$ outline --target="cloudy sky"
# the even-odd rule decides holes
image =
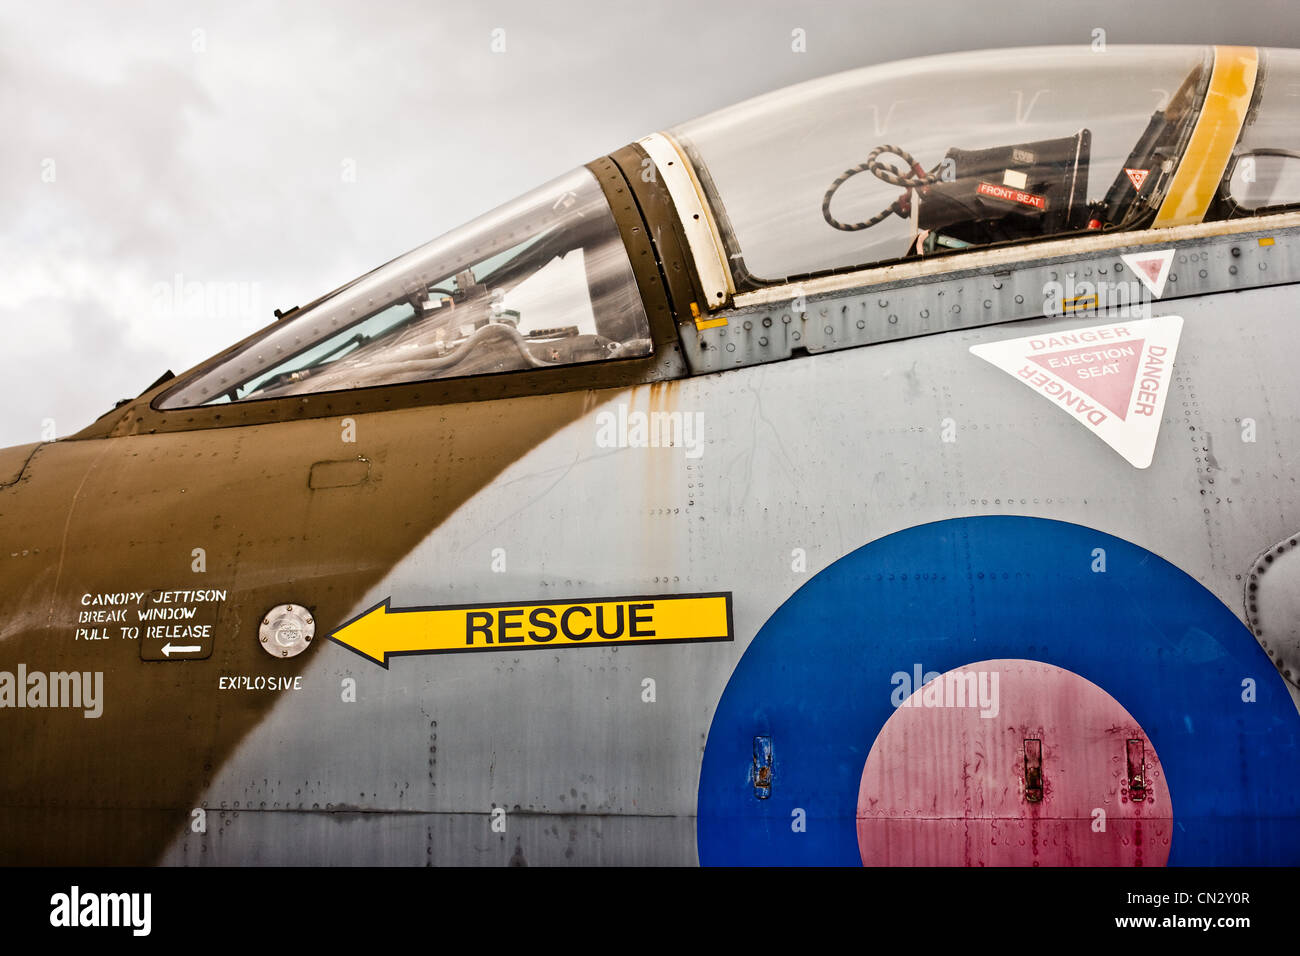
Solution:
[[[836,2],[598,0],[255,3],[156,2],[9,3],[0,12],[0,325],[6,342],[0,366],[0,446],[38,440],[50,419],[58,436],[77,431],[122,398],[136,395],[168,368],[181,372],[270,321],[272,310],[303,302],[561,173],[656,129],[793,82],[861,65],[956,50],[1055,43],[1086,44],[1100,27],[1110,43],[1215,42],[1300,47],[1300,8],[1294,0],[1240,0],[1192,5],[1188,0]],[[806,53],[791,50],[794,29],[806,31]]]

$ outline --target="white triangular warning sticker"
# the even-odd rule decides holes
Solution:
[[[1138,253],[1123,254],[1121,258],[1134,272],[1139,280],[1155,298],[1159,298],[1162,294],[1169,274],[1175,250],[1171,248],[1166,250],[1152,251],[1145,251]]]
[[[1143,169],[1125,168],[1125,172],[1136,190],[1140,191],[1149,173],[1149,170]]]
[[[1135,467],[1148,468],[1153,458],[1183,322],[1180,316],[1164,316],[1114,324],[1048,332],[1033,336],[972,346],[969,351],[1009,374],[1062,409],[1103,440]]]

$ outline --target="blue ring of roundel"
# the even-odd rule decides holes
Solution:
[[[918,665],[938,673],[979,660],[1025,657],[1069,669],[1108,691],[1144,728],[1161,758],[1175,815],[1169,865],[1300,864],[1300,718],[1280,675],[1238,618],[1206,589],[1172,564],[1129,542],[1081,526],[1040,518],[984,516],[937,521],[886,536],[843,557],[808,581],[768,621],[741,658],[720,700],[707,740],[698,794],[697,842],[701,864],[860,864],[855,823],[858,788],[867,754],[891,711],[892,674]],[[770,798],[757,800],[752,780],[754,737],[771,736],[773,769]],[[1093,572],[1097,548],[1105,551],[1105,572]],[[1246,679],[1254,680],[1254,702],[1243,701]],[[792,825],[802,809],[805,831]]]

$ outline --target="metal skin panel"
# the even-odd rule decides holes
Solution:
[[[59,557],[66,536],[70,511],[83,490],[86,474],[104,452],[105,448],[75,443],[51,443],[6,450],[5,459],[16,466],[21,462],[22,470],[14,472],[14,480],[0,488],[0,526],[4,530],[0,555],[0,646],[7,650],[15,635],[45,626],[54,612],[53,593],[61,572]]]
[[[0,646],[4,671],[103,673],[103,714],[91,719],[68,709],[5,709],[0,764],[24,769],[0,778],[0,857],[17,863],[147,863],[155,861],[242,737],[261,722],[284,690],[221,690],[221,678],[248,675],[291,680],[312,663],[317,647],[289,660],[275,660],[262,650],[256,635],[263,615],[276,604],[298,603],[333,625],[410,549],[530,447],[587,410],[592,400],[587,392],[257,426],[56,443],[40,448],[18,485],[0,491],[0,534],[11,552],[0,593]],[[143,649],[117,631],[135,620],[141,601],[98,610],[94,598],[159,589],[220,589],[225,597],[198,608],[215,633],[198,658],[142,661]],[[371,462],[370,479],[357,485],[312,489],[309,479],[315,462],[351,454]],[[292,783],[277,776],[271,804],[293,799],[311,808],[309,776]],[[279,741],[276,746],[313,753],[311,778],[331,779],[332,757],[301,742]],[[124,620],[92,626],[112,633],[81,635],[83,613],[124,612]],[[392,798],[387,788],[374,785],[355,801],[382,805]]]
[[[0,488],[8,487],[18,481],[22,476],[27,464],[36,451],[40,446],[40,442],[25,445],[17,446],[0,451]]]
[[[1286,680],[1300,688],[1300,563],[1296,548],[1300,543],[1300,533],[1294,533],[1260,555],[1254,563],[1247,578],[1245,596],[1248,622],[1257,640]]]
[[[399,528],[391,569],[371,557],[369,579],[315,571],[338,623],[390,596],[395,606],[567,599],[581,596],[733,591],[735,642],[397,658],[386,671],[326,642],[290,662],[260,662],[257,671],[302,673],[302,690],[272,696],[216,695],[210,719],[239,726],[221,753],[167,756],[168,773],[203,784],[158,795],[173,821],[167,863],[679,863],[697,860],[695,818],[702,755],[718,702],[750,640],[803,583],[844,555],[891,533],[941,519],[1004,514],[1050,518],[1111,534],[1157,555],[1192,577],[1241,619],[1244,577],[1261,550],[1300,526],[1300,507],[1285,476],[1300,453],[1300,387],[1289,352],[1291,289],[1270,288],[1156,304],[1154,314],[1179,314],[1185,321],[1154,462],[1139,472],[1068,415],[968,352],[970,345],[1092,324],[1086,316],[1040,319],[837,351],[665,384],[587,394],[358,416],[358,432],[385,435],[384,447],[356,449],[374,462],[380,483],[417,470],[429,476],[350,515],[302,505],[281,532],[245,527],[236,535],[249,593],[265,604],[324,599],[304,594],[320,522],[355,535],[368,549]],[[699,448],[604,447],[600,415],[636,411],[703,415]],[[250,429],[300,457],[302,486],[331,421]],[[429,495],[476,459],[466,441],[497,462],[433,509]],[[494,446],[526,430],[502,407],[528,408],[552,408],[530,439],[499,453]],[[258,659],[254,639],[244,628],[223,633],[218,646],[241,662]],[[216,667],[131,663],[157,669],[160,694],[172,680],[162,668],[206,668],[190,692],[208,695]],[[206,834],[181,829],[189,806],[210,808]],[[272,481],[298,474],[290,461],[255,473]],[[237,502],[255,486],[251,480],[213,490]],[[356,703],[344,702],[339,689],[349,676],[356,681]],[[456,447],[430,465],[438,434]],[[90,729],[95,747],[109,744],[103,720]],[[491,828],[493,807],[506,809],[504,833]],[[1258,424],[1258,440],[1242,441],[1247,416]],[[1265,661],[1258,680],[1282,682]],[[955,425],[955,442],[942,440],[944,419]],[[170,527],[148,547],[180,539]],[[275,563],[250,562],[252,544]],[[741,765],[735,786],[750,788]]]
[[[865,288],[814,294],[822,279],[770,291],[771,301],[720,314],[724,325],[682,335],[691,369],[713,371],[787,358],[796,349],[818,352],[1046,315],[1065,315],[1083,322],[1105,310],[1108,302],[1135,315],[1150,306],[1180,298],[1294,282],[1300,279],[1300,244],[1296,240],[1297,216],[1289,215],[1271,224],[1247,221],[1224,224],[1240,231],[1225,236],[1200,231],[1180,237],[1162,297],[1154,302],[1122,258],[1125,253],[1151,252],[1150,232],[1140,237],[1147,244],[1120,245],[1118,236],[1098,237],[1113,247],[1094,251],[1091,237],[1062,243],[1059,254],[1033,261],[1047,246],[970,253],[948,261],[954,271],[942,276],[910,276],[884,280]],[[933,270],[934,261],[915,264]],[[1021,260],[1005,259],[1013,251]]]

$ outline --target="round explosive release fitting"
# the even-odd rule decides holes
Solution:
[[[259,629],[260,644],[267,653],[276,658],[288,658],[298,655],[307,648],[314,636],[314,620],[312,614],[304,607],[294,604],[284,604],[273,607],[265,614]]]

